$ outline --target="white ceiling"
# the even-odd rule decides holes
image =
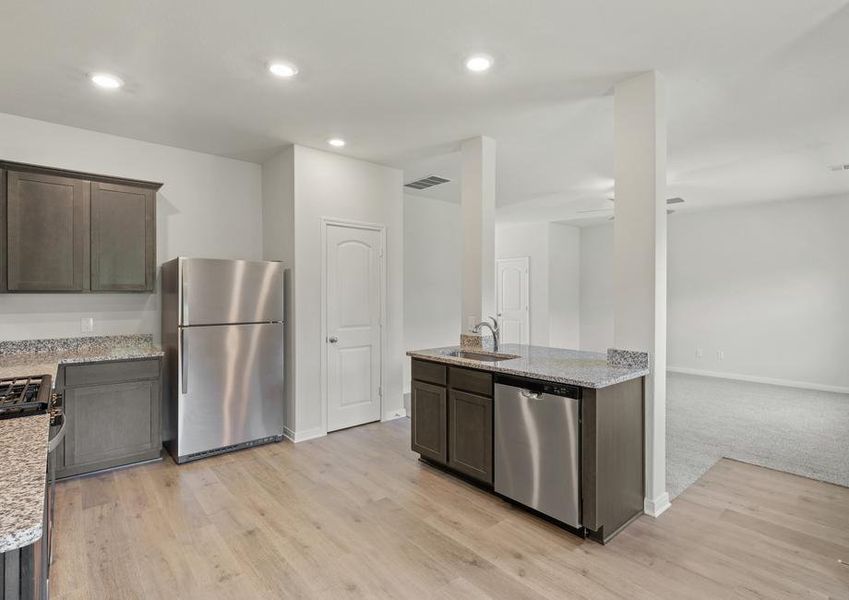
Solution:
[[[289,142],[324,148],[327,137],[337,135],[348,139],[344,154],[402,167],[408,180],[431,174],[458,177],[457,140],[483,133],[498,141],[498,199],[500,220],[571,220],[588,215],[577,211],[607,206],[612,184],[612,85],[632,74],[655,67],[667,77],[669,96],[669,193],[686,197],[685,211],[732,203],[847,193],[849,172],[832,173],[826,165],[849,161],[849,0],[747,0],[740,2],[653,0],[526,0],[458,0],[280,1],[139,0],[71,2],[34,0],[4,3],[0,13],[0,111],[258,162]],[[86,74],[99,70],[117,73],[128,85],[113,94],[91,87]],[[481,50],[495,56],[495,68],[483,75],[468,74],[461,66],[464,56]],[[265,69],[271,59],[290,60],[301,68],[292,81],[274,79]],[[417,193],[456,200],[456,183]]]

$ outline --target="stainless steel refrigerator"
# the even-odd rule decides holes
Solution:
[[[166,356],[166,387],[163,426],[166,446],[176,462],[181,463],[228,451],[282,439],[284,410],[284,267],[278,262],[186,258],[181,257],[162,264],[162,341]]]

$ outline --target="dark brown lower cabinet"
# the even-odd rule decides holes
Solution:
[[[45,560],[42,554],[43,550],[41,541],[37,541],[32,544],[0,554],[0,600],[39,600],[46,599],[46,582],[43,571],[45,567]]]
[[[458,471],[487,484],[493,484],[493,399],[452,389],[449,393],[449,416],[448,420],[449,440],[448,466]]]
[[[414,380],[411,387],[411,449],[424,457],[442,464],[448,464],[447,437],[446,423],[447,419],[447,392],[445,387]]]
[[[63,403],[67,424],[64,443],[57,458],[57,477],[66,477],[158,458],[161,451],[160,404],[160,359],[145,360],[66,366],[62,376],[64,380]]]
[[[413,359],[412,368],[413,380],[411,386],[411,418],[412,450],[432,462],[443,465],[487,485],[493,484],[493,381],[490,373],[459,367],[447,367],[443,365]]]

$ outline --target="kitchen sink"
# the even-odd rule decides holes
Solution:
[[[465,351],[458,350],[448,353],[448,356],[486,362],[495,362],[513,359],[521,357],[517,355],[492,353]]]

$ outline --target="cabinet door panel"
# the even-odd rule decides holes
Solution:
[[[412,450],[419,453],[423,457],[445,464],[448,460],[447,445],[447,393],[446,388],[418,381],[412,381],[411,405],[412,419],[411,428]]]
[[[133,462],[146,453],[158,453],[160,443],[158,405],[158,381],[138,381],[125,383],[69,388],[65,390],[64,405],[68,421],[65,443],[65,468],[79,472]],[[79,469],[89,465],[91,469]]]
[[[82,291],[88,288],[88,275],[89,201],[90,185],[88,181],[44,174],[10,171],[7,175],[7,230],[8,290],[13,291]]]
[[[492,483],[493,463],[493,410],[492,399],[451,389],[449,401],[449,448],[448,465],[453,468],[485,483]]]
[[[109,183],[93,182],[91,198],[91,290],[96,291],[152,291],[154,286],[155,268],[155,194],[153,190]]]

